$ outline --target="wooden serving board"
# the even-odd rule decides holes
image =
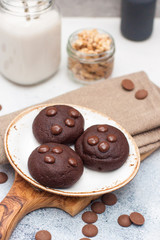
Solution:
[[[42,208],[47,207],[54,207],[62,209],[68,213],[72,216],[74,216],[84,209],[85,207],[89,205],[91,201],[98,198],[100,196],[88,197],[80,197],[82,198],[74,197],[66,197],[54,194],[49,193],[44,191],[40,191],[32,186],[26,181],[16,173],[15,176],[15,180],[11,189],[7,195],[4,199],[0,204],[0,240],[8,240],[12,232],[16,226],[19,221],[27,214],[32,211]],[[141,160],[143,160],[154,152],[157,149],[155,149],[145,154],[141,155]]]

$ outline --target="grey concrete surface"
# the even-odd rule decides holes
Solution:
[[[120,12],[121,0],[56,0],[57,4],[60,6],[63,16],[77,16],[96,17],[118,17],[120,16]],[[156,17],[160,17],[160,0],[157,0],[157,6],[156,13]]]

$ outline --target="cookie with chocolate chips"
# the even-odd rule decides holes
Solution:
[[[72,107],[64,105],[54,105],[56,106],[51,106],[44,109],[38,114],[33,123],[33,133],[38,142],[42,144],[42,143],[51,142],[69,144],[74,143],[81,134],[83,133],[84,129],[84,119],[80,112]]]
[[[83,163],[81,159],[75,151],[74,151],[69,147],[65,145],[54,143],[47,143],[40,146],[33,151],[30,156],[28,161],[28,165],[29,171],[33,178],[38,182],[43,185],[47,187],[54,188],[67,188],[71,186],[78,181],[81,176],[83,172]]]
[[[85,166],[91,169],[104,172],[107,171],[111,171],[120,168],[124,163],[128,157],[129,153],[129,147],[128,142],[126,138],[122,132],[118,129],[112,126],[108,125],[96,125],[89,127],[79,138],[76,143],[75,147],[76,151],[82,159],[84,163]]]

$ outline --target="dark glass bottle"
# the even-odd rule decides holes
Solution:
[[[137,41],[141,41],[145,40],[150,37],[151,34],[153,29],[153,23],[155,12],[156,0],[122,0],[121,13],[121,31],[124,37],[125,37],[131,40]]]

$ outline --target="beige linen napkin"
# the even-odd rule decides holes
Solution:
[[[159,88],[154,85],[148,78],[144,71],[136,73],[95,83],[95,84],[84,87],[62,95],[49,100],[45,103],[54,103],[59,102],[70,104],[75,104],[80,105],[91,108],[108,115],[123,126],[134,138],[139,148],[141,154],[147,152],[156,148],[160,147],[160,92]],[[7,127],[10,122],[20,111],[13,113],[0,117],[0,163],[7,163],[4,151],[3,144],[4,134]],[[130,92],[124,90],[121,86],[121,81],[126,78],[130,79],[134,82],[135,86],[134,90]],[[143,100],[136,100],[135,95],[136,91],[143,88],[147,90],[149,94],[147,98]]]

